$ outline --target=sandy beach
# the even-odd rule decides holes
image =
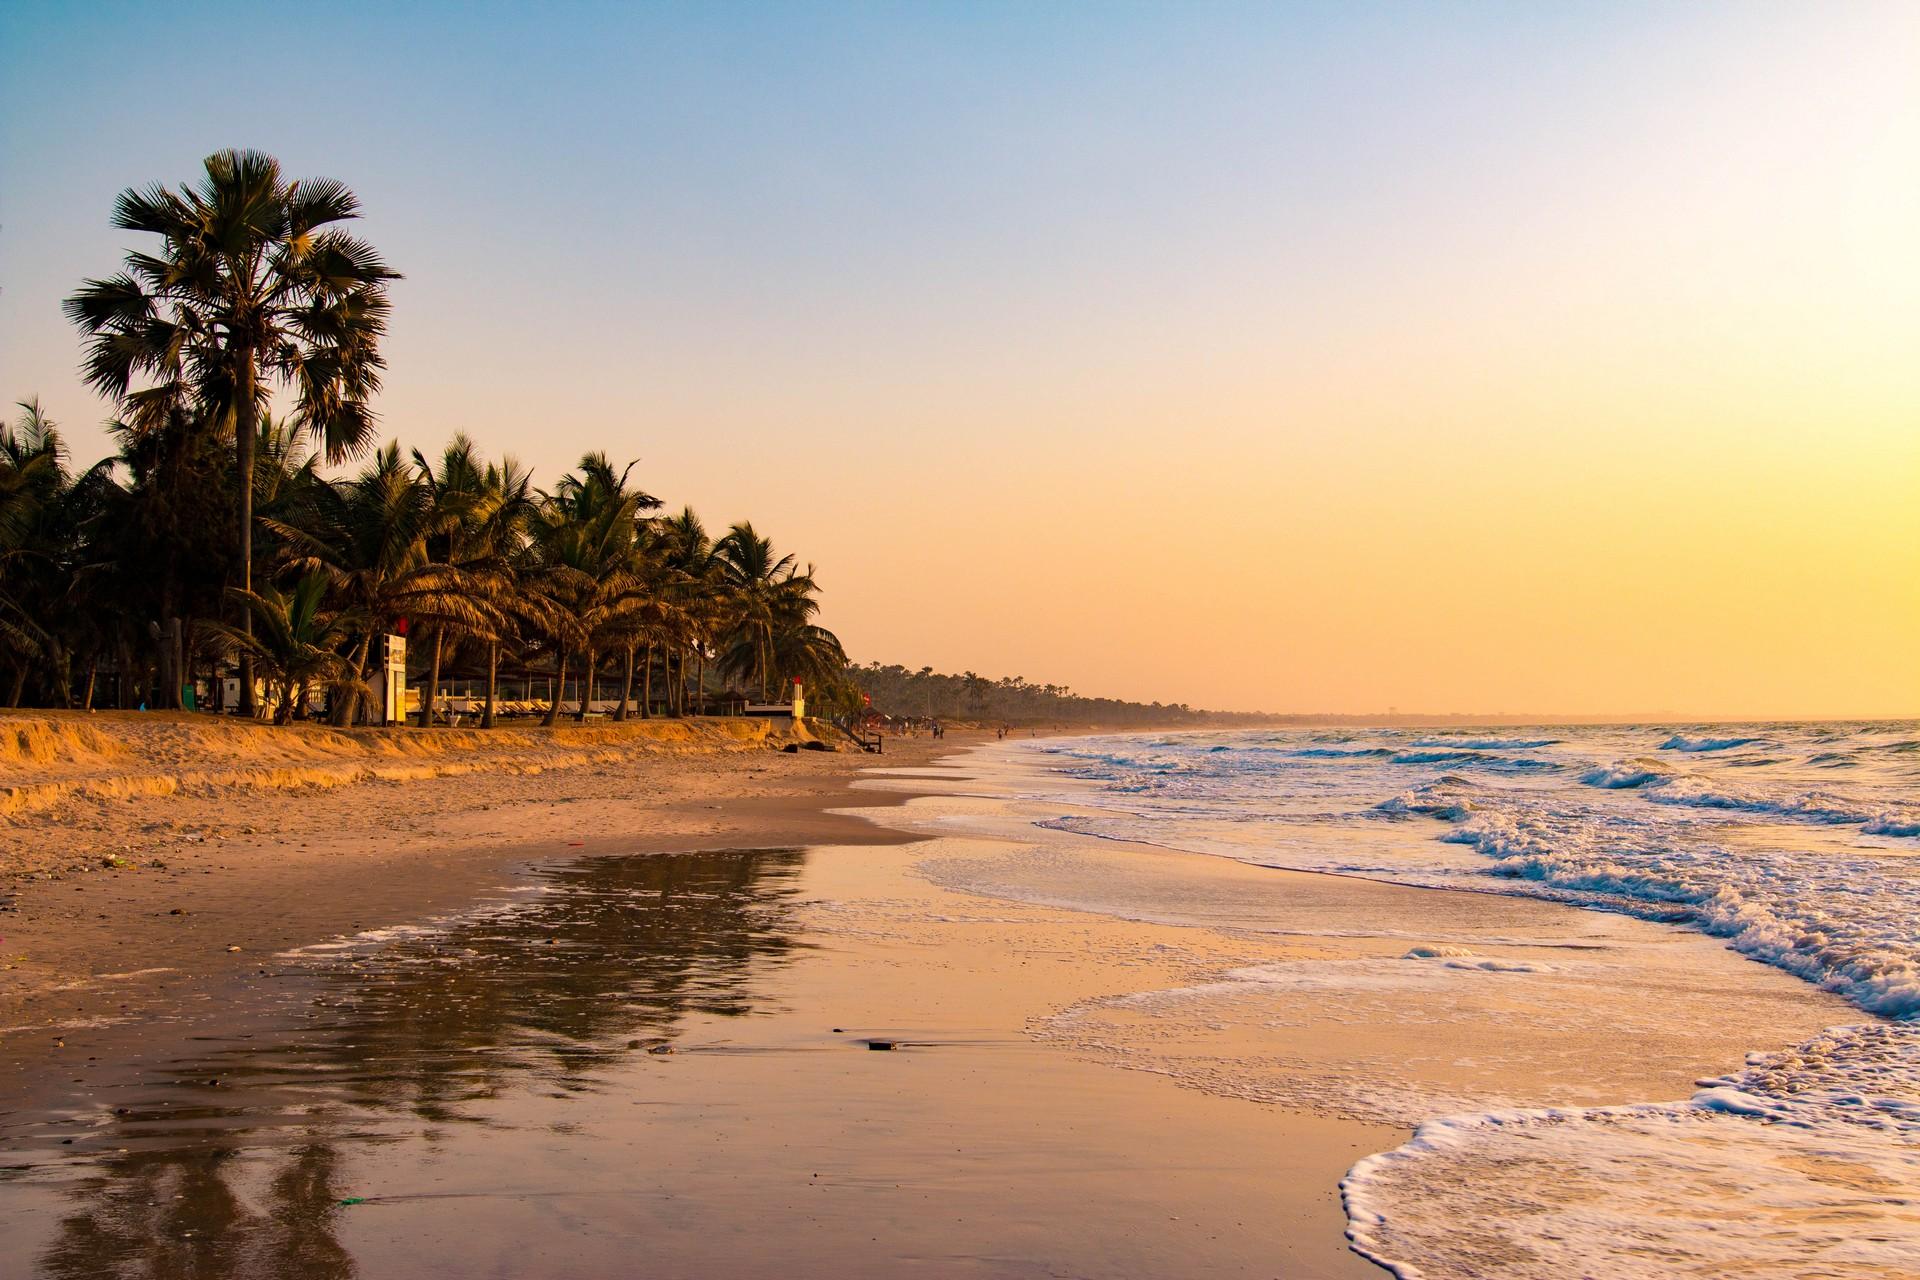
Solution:
[[[1693,934],[1543,903],[1281,871],[1036,827],[1061,808],[1019,801],[1033,763],[990,741],[901,739],[883,757],[799,752],[693,725],[695,741],[600,735],[441,755],[421,777],[198,783],[169,794],[74,794],[11,818],[0,1097],[9,1186],[0,1194],[3,1275],[560,1275],[663,1275],[1360,1276],[1380,1273],[1346,1246],[1339,1180],[1359,1159],[1399,1146],[1437,1098],[1587,1105],[1677,1096],[1754,1045],[1811,1032],[1836,1017],[1839,1002]],[[1486,971],[1411,967],[1402,955],[1416,939],[1445,940],[1563,987],[1490,985]],[[104,779],[100,760],[18,763],[12,778]],[[1569,961],[1632,953],[1635,964],[1572,971]],[[1475,1246],[1497,1263],[1497,1232]]]

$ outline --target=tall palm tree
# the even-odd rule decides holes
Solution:
[[[359,216],[358,200],[346,186],[332,179],[285,180],[275,159],[258,151],[225,150],[206,158],[202,177],[175,190],[161,185],[122,191],[112,214],[114,227],[159,236],[157,252],[130,251],[119,275],[86,281],[64,308],[87,339],[87,382],[117,402],[121,418],[135,431],[157,430],[184,405],[192,405],[197,420],[235,444],[240,590],[252,591],[253,457],[258,419],[276,389],[292,394],[294,423],[321,439],[330,462],[361,453],[376,432],[371,403],[384,363],[379,350],[389,312],[388,283],[399,278],[370,246],[337,226]],[[252,712],[250,662],[243,662],[242,708]],[[242,613],[241,630],[251,626],[251,611]]]
[[[524,589],[520,579],[525,563],[527,528],[536,508],[531,472],[510,455],[487,465],[481,479],[486,515],[468,525],[469,545],[475,560],[486,566],[500,588],[499,603],[504,615],[501,632],[487,638],[487,682],[481,728],[494,728],[498,682],[499,655],[504,636],[517,627],[539,628],[545,620],[540,595]]]

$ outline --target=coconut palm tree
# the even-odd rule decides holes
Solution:
[[[818,610],[817,591],[810,567],[803,573],[791,554],[777,554],[770,539],[759,536],[749,523],[738,523],[715,546],[730,616],[730,626],[721,669],[750,683],[757,680],[763,701],[770,697],[774,681],[785,673],[781,672],[776,642],[783,633],[797,634]]]
[[[388,445],[354,479],[319,487],[308,526],[274,520],[267,523],[287,543],[284,555],[289,570],[304,575],[318,570],[327,574],[338,602],[353,615],[359,629],[352,659],[352,681],[335,706],[335,724],[355,721],[368,669],[372,637],[401,625],[451,625],[485,636],[497,635],[504,620],[492,584],[481,573],[431,558],[429,540],[444,533],[448,515],[438,510],[416,471],[401,460],[397,445]]]
[[[465,570],[493,613],[493,627],[482,636],[489,648],[488,728],[497,676],[497,660],[500,626],[519,604],[514,588],[512,562],[519,533],[532,509],[530,475],[509,457],[500,465],[482,463],[473,441],[459,433],[448,443],[436,467],[416,450],[413,457],[420,482],[433,508],[436,531],[427,539],[429,559]],[[450,620],[433,623],[431,659],[420,712],[422,727],[433,726],[440,673],[448,639],[460,640],[475,635],[472,629]]]
[[[484,566],[498,587],[504,625],[498,633],[486,638],[487,654],[486,693],[481,725],[485,729],[495,727],[499,656],[504,637],[517,626],[538,629],[545,621],[540,594],[525,590],[520,579],[526,563],[527,527],[537,509],[531,473],[509,454],[496,463],[488,463],[480,479],[485,515],[468,523],[466,532],[473,561]]]
[[[634,462],[617,472],[603,452],[583,456],[577,471],[566,475],[552,492],[544,494],[530,530],[537,565],[536,588],[549,609],[557,662],[556,693],[543,722],[550,726],[556,722],[570,658],[577,652],[583,657],[584,675],[576,720],[586,719],[600,654],[608,642],[618,640],[644,600],[639,559],[642,518],[660,505],[654,497],[630,485]]]
[[[838,680],[847,667],[847,657],[838,636],[826,629],[797,619],[784,620],[773,636],[772,655],[777,678],[784,680],[800,679],[808,690],[820,689],[824,692]]]
[[[696,665],[692,682],[704,709],[706,661],[715,636],[728,623],[730,607],[725,569],[717,547],[690,506],[660,524],[664,562],[663,592],[657,614],[659,636],[666,668],[670,712],[677,715],[685,712],[688,681],[686,667],[690,656]],[[678,679],[673,677],[675,659],[679,662]]]
[[[315,569],[297,580],[290,591],[284,593],[269,584],[257,592],[237,592],[253,619],[252,629],[218,628],[232,643],[250,649],[277,685],[274,722],[282,726],[304,711],[311,688],[324,687],[337,701],[357,681],[352,666],[341,650],[351,638],[357,621],[350,612],[327,612],[323,606],[333,582],[324,570]]]
[[[69,470],[67,449],[57,427],[34,400],[22,402],[19,422],[0,426],[0,645],[10,652],[16,665],[8,705],[18,705],[31,672],[38,664],[47,693],[64,707],[72,704],[72,660],[79,649],[98,651],[109,609],[96,591],[107,567],[94,557],[93,528],[117,491],[112,460],[102,460],[77,475]]]
[[[235,446],[240,590],[252,590],[254,450],[259,419],[275,390],[292,395],[294,424],[318,437],[330,462],[359,454],[375,436],[371,399],[379,388],[390,281],[398,279],[371,247],[338,227],[359,216],[358,200],[344,184],[330,179],[285,180],[276,159],[259,152],[226,150],[205,159],[203,177],[173,190],[162,185],[123,191],[111,215],[114,227],[158,236],[156,252],[130,251],[119,275],[86,281],[64,307],[88,341],[84,367],[88,383],[115,400],[122,421],[136,432],[158,430],[182,409]],[[243,668],[242,706],[251,712],[252,681]],[[242,631],[251,624],[251,610],[241,613]]]

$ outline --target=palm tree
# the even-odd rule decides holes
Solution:
[[[437,468],[416,450],[413,455],[420,482],[432,506],[437,531],[427,539],[430,559],[465,570],[492,613],[493,627],[484,634],[489,648],[488,704],[483,724],[491,728],[500,626],[517,601],[512,586],[512,560],[519,531],[531,509],[531,477],[510,457],[499,465],[480,463],[476,445],[465,434],[457,434],[444,449]],[[432,654],[420,714],[422,727],[433,726],[438,685],[446,641],[474,634],[470,627],[443,620],[432,625]]]
[[[660,524],[664,565],[663,590],[656,616],[666,670],[670,713],[677,715],[686,711],[687,659],[690,654],[695,660],[694,684],[704,709],[706,659],[715,634],[728,622],[730,604],[723,560],[696,513],[689,507]],[[679,658],[679,679],[673,679],[673,662]]]
[[[351,637],[355,620],[349,612],[327,613],[322,608],[331,585],[328,573],[317,569],[300,578],[285,594],[268,584],[259,592],[238,592],[252,617],[252,629],[219,628],[232,643],[250,649],[278,684],[274,722],[283,726],[306,706],[309,690],[317,685],[327,688],[337,701],[356,681],[352,666],[340,651]]]
[[[505,615],[502,632],[487,638],[487,682],[481,728],[494,728],[497,693],[499,656],[503,636],[516,622],[538,628],[543,620],[540,595],[523,589],[518,579],[525,559],[527,525],[536,511],[531,473],[511,456],[504,456],[499,463],[489,463],[480,479],[487,514],[467,527],[475,559],[486,565],[500,589],[499,603]]]
[[[418,474],[402,462],[397,445],[388,445],[352,480],[319,487],[309,527],[272,520],[268,525],[285,540],[288,567],[302,574],[324,570],[341,605],[353,613],[359,629],[352,660],[352,682],[335,706],[335,724],[353,723],[366,677],[372,637],[401,623],[458,626],[484,636],[497,635],[503,620],[486,577],[459,566],[433,560],[428,541],[443,532],[447,515],[437,510]]]
[[[20,421],[0,427],[0,646],[12,652],[16,666],[8,703],[17,706],[36,660],[42,662],[47,692],[65,707],[72,703],[72,659],[79,648],[98,653],[104,621],[111,615],[103,600],[91,595],[106,567],[94,557],[93,528],[117,491],[112,460],[103,460],[77,475],[68,470],[66,447],[57,427],[34,400],[22,402]]]
[[[807,689],[826,690],[840,679],[847,666],[847,656],[837,636],[829,630],[804,621],[784,620],[773,636],[772,653],[774,667],[779,676],[786,679],[801,679]]]
[[[722,658],[722,670],[750,682],[757,679],[763,701],[770,697],[773,681],[793,673],[780,670],[779,639],[783,634],[797,635],[819,608],[811,568],[801,573],[792,554],[777,555],[770,539],[760,537],[749,523],[735,524],[715,547],[731,616],[728,648]]]
[[[398,278],[370,246],[337,227],[359,216],[358,199],[334,179],[283,180],[278,161],[260,152],[226,150],[205,159],[203,178],[174,190],[161,185],[122,191],[111,218],[116,228],[159,236],[158,252],[129,251],[121,274],[86,281],[64,308],[87,339],[86,378],[91,385],[117,402],[122,420],[135,432],[158,430],[185,406],[221,439],[235,441],[240,591],[252,590],[253,456],[258,420],[275,389],[292,393],[296,426],[319,437],[330,462],[359,454],[373,438],[376,420],[370,406],[384,363],[379,350],[389,310],[388,283]],[[242,709],[252,712],[251,662],[242,662]],[[252,624],[249,610],[242,613],[242,631]]]
[[[549,726],[556,722],[570,657],[577,650],[584,658],[584,677],[576,720],[585,721],[603,644],[619,637],[643,601],[640,553],[642,516],[660,505],[652,496],[629,485],[635,462],[616,473],[604,452],[583,456],[576,473],[569,473],[542,501],[530,530],[537,562],[537,590],[548,605],[556,654],[556,690],[543,722]]]

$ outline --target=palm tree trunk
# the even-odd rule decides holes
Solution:
[[[86,680],[82,705],[82,709],[92,711],[93,705],[98,663],[97,655],[90,657],[88,664]]]
[[[643,692],[641,710],[641,718],[651,718],[651,684],[654,653],[654,645],[651,640],[647,643],[643,671]]]
[[[704,715],[706,711],[705,677],[706,657],[703,644],[697,643],[695,650],[696,663],[695,686],[696,694],[695,715]]]
[[[554,692],[542,721],[543,727],[553,727],[557,720],[560,702],[564,696],[567,661],[568,654],[563,648],[559,653]]]
[[[28,663],[23,659],[15,668],[13,681],[6,705],[13,708],[20,707],[28,671]]]
[[[485,701],[480,728],[489,729],[494,728],[499,645],[497,641],[491,641],[488,647],[488,666]]]
[[[51,681],[55,688],[55,696],[63,709],[72,709],[72,695],[70,675],[70,661],[64,647],[56,644],[49,655],[49,663],[51,671]]]
[[[129,688],[134,660],[132,643],[123,634],[119,639],[116,646],[117,652],[115,682],[115,709],[128,710],[129,698]]]
[[[635,650],[636,646],[628,644],[625,651],[625,660],[624,675],[619,704],[613,716],[614,722],[625,722],[628,717],[628,707],[632,690],[634,671]]]
[[[593,647],[588,645],[585,655],[585,683],[582,689],[578,709],[575,716],[576,723],[584,723],[592,700],[594,682],[596,670],[597,656]]]
[[[353,685],[341,693],[333,709],[332,722],[335,727],[351,726],[355,721],[361,694],[360,684],[364,682],[372,635],[369,631],[362,635],[356,650],[353,669],[355,680]]]
[[[437,625],[434,629],[434,643],[428,680],[422,699],[420,727],[433,728],[438,680],[441,668],[443,646],[444,628]]]
[[[241,588],[250,592],[252,588],[253,477],[257,424],[254,353],[249,347],[235,353],[238,376],[233,387],[236,398],[236,464],[239,493],[239,549]],[[240,659],[240,713],[248,718],[256,715],[252,654],[243,646]],[[251,610],[241,607],[241,632],[249,641],[253,635]],[[178,698],[177,688],[171,697]]]

